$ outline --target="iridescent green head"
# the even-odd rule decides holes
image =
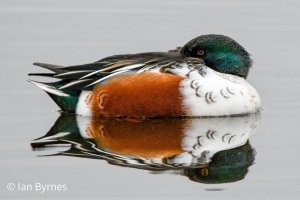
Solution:
[[[188,42],[181,50],[181,54],[187,57],[197,57],[203,59],[206,65],[211,68],[219,72],[224,73],[231,74],[246,78],[248,74],[250,68],[252,64],[252,59],[251,61],[250,55],[242,46],[232,39],[228,37],[223,35],[218,35],[211,34],[207,35],[203,35],[195,38]]]

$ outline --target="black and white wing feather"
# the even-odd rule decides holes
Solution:
[[[107,57],[96,62],[82,65],[69,66],[67,67],[49,64],[41,63],[35,63],[33,64],[47,69],[54,73],[34,73],[29,75],[45,76],[50,77],[61,79],[60,84],[60,89],[71,89],[75,90],[90,89],[97,83],[103,83],[109,79],[115,76],[128,73],[138,73],[146,71],[156,71],[164,73],[171,73],[171,69],[181,65],[186,62],[186,59],[181,56],[178,52],[178,50],[166,53],[162,52],[141,53],[137,54],[118,55]]]

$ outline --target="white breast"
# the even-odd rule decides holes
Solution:
[[[189,116],[216,116],[233,115],[249,113],[255,113],[260,108],[261,104],[260,98],[256,90],[243,78],[236,76],[217,72],[210,68],[205,66],[192,68],[189,66],[184,67],[181,69],[177,69],[175,73],[186,78],[180,83],[180,90],[183,96],[183,103],[187,111]]]

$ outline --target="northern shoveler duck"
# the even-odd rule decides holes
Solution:
[[[45,83],[29,80],[34,84],[46,91],[62,110],[85,116],[106,117],[168,117],[191,116],[222,116],[255,113],[260,107],[260,98],[256,90],[245,80],[247,76],[252,63],[249,53],[239,44],[228,36],[210,34],[196,37],[180,48],[166,52],[153,52],[110,56],[93,63],[66,67],[41,63],[33,63],[35,65],[49,69],[54,73],[28,74],[58,78],[62,80],[52,83]]]

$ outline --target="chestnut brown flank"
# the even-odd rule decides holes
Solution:
[[[179,90],[179,83],[183,78],[179,76],[171,74],[166,74],[151,72],[146,72],[144,73],[120,76],[109,80],[108,84],[100,85],[100,84],[96,86],[91,94],[86,99],[87,103],[91,105],[93,116],[116,117],[139,117],[143,116],[150,117],[168,117],[181,116],[185,114],[182,102],[182,96]]]

